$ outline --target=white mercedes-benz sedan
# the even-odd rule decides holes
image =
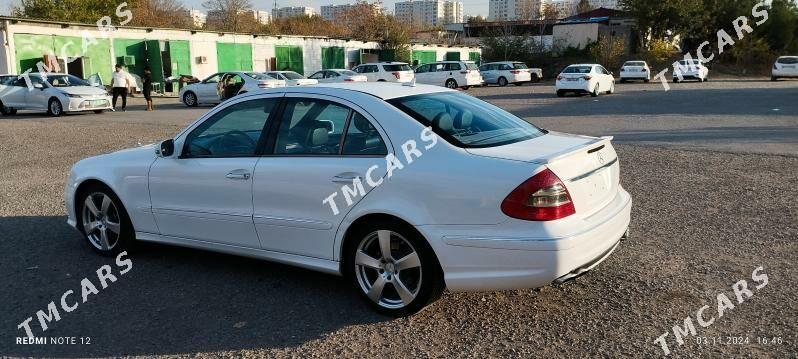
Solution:
[[[628,234],[632,198],[620,185],[619,161],[610,139],[548,132],[482,100],[443,87],[405,84],[350,83],[262,90],[235,97],[214,108],[172,138],[155,144],[84,159],[73,165],[64,190],[69,223],[83,233],[90,247],[106,256],[128,249],[134,240],[172,244],[259,258],[344,276],[369,304],[385,314],[396,316],[413,314],[438,298],[443,291],[486,291],[539,287],[571,279],[591,269],[608,257]]]

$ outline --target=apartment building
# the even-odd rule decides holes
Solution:
[[[326,20],[332,21],[339,17],[343,14],[362,5],[358,3],[353,4],[331,5],[324,5],[320,7],[320,15]],[[376,2],[368,4],[371,11],[375,13],[382,13],[382,8],[379,3]]]
[[[301,6],[297,6],[293,7],[284,7],[274,8],[272,11],[272,18],[290,17],[297,16],[312,16],[316,14],[315,9],[311,7]]]
[[[488,20],[493,21],[532,19],[538,18],[542,12],[544,6],[552,6],[557,12],[560,18],[572,16],[576,14],[579,0],[489,0],[489,11]],[[602,7],[612,9],[619,9],[618,0],[589,0],[591,8],[598,8]]]
[[[193,26],[197,28],[201,28],[206,24],[207,20],[207,15],[201,11],[199,10],[193,9],[189,9],[188,12],[189,16],[192,20],[192,22]]]
[[[464,21],[464,16],[463,3],[456,1],[434,0],[411,0],[409,1],[401,1],[396,3],[394,15],[401,21],[421,26],[430,25],[434,26],[450,23],[460,23]]]

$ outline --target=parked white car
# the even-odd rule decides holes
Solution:
[[[538,287],[580,276],[607,258],[625,237],[630,222],[631,196],[620,186],[619,161],[610,139],[548,132],[482,100],[438,86],[354,83],[271,89],[238,96],[209,111],[170,140],[81,160],[73,166],[66,181],[64,198],[69,224],[82,232],[90,248],[106,256],[128,249],[134,240],[172,244],[259,258],[345,276],[367,302],[383,313],[396,316],[410,315],[436,300],[446,287],[451,291],[488,291]]]
[[[200,82],[188,85],[181,88],[178,94],[179,99],[187,106],[194,107],[200,104],[216,104],[224,100],[220,97],[220,93],[225,93],[221,90],[231,84],[228,92],[232,91],[235,95],[266,88],[285,87],[285,81],[277,80],[263,74],[256,72],[235,72],[220,72],[209,76]],[[220,83],[223,78],[226,83],[221,85]]]
[[[358,74],[350,70],[342,69],[328,69],[324,70],[318,71],[307,78],[314,79],[321,83],[353,82],[365,82],[369,79],[364,75]]]
[[[285,81],[286,86],[296,86],[313,85],[318,83],[318,81],[314,79],[309,79],[298,73],[293,71],[270,71],[265,73],[269,77],[283,81]]]
[[[473,86],[482,86],[484,82],[477,65],[471,61],[442,61],[419,65],[415,70],[415,80],[419,83],[442,86],[452,89],[462,88],[467,89]]]
[[[539,81],[542,77],[542,70],[538,68],[532,69],[528,68],[527,65],[521,62],[507,61],[497,62],[482,64],[479,68],[480,73],[486,84],[496,84],[500,86],[505,86],[509,84],[513,84],[519,86],[526,82]]]
[[[93,111],[98,114],[111,109],[111,98],[105,90],[92,86],[84,80],[72,75],[60,73],[30,73],[26,76],[21,76],[14,80],[7,78],[0,86],[0,110],[4,114],[14,114],[18,110],[46,111],[50,116],[61,116],[63,113]]]
[[[780,78],[798,78],[798,56],[780,56],[776,61],[773,66],[772,71],[772,81],[776,81]]]
[[[366,63],[359,65],[351,70],[355,72],[366,76],[369,82],[410,82],[415,77],[412,69],[407,63],[399,62],[379,62],[377,63]]]
[[[709,69],[704,65],[702,61],[695,59],[691,60],[679,60],[679,65],[673,70],[673,82],[678,83],[684,80],[690,79],[694,79],[700,82],[705,82],[709,80]]]
[[[621,66],[619,74],[621,84],[631,80],[641,80],[647,83],[650,82],[651,76],[651,71],[649,65],[644,61],[627,61]]]
[[[611,94],[615,91],[613,74],[600,65],[596,64],[575,64],[567,67],[558,75],[555,86],[556,92],[559,97],[563,97],[568,92],[582,94],[587,93],[594,97],[598,96],[602,93],[606,93]]]

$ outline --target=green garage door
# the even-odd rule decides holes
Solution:
[[[445,60],[448,61],[459,61],[461,60],[461,56],[460,52],[447,52],[445,55]]]
[[[469,52],[469,59],[470,61],[474,61],[477,65],[480,65],[481,61],[481,54],[478,52]]]
[[[276,64],[276,71],[293,71],[304,75],[303,54],[302,48],[299,46],[275,46]]]
[[[321,54],[322,60],[322,69],[345,69],[345,49],[342,47],[324,47]]]
[[[221,43],[217,43],[217,53],[218,71],[251,71],[253,66],[252,59],[252,48],[251,44]]]
[[[29,69],[33,72],[38,71],[37,62],[42,61],[44,54],[55,54],[58,58],[63,60],[63,56],[72,57],[82,57],[84,78],[98,72],[107,83],[113,69],[110,48],[110,39],[97,39],[93,42],[87,40],[84,48],[83,39],[79,37],[71,37],[52,35],[14,34],[14,49],[17,62],[17,73],[23,73]],[[60,71],[67,71],[63,67]]]
[[[168,41],[171,64],[172,76],[185,75],[191,75],[191,59],[188,41]]]
[[[412,51],[412,57],[413,65],[419,65],[433,62],[437,61],[436,51]]]

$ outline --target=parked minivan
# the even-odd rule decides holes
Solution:
[[[416,67],[415,72],[416,82],[421,83],[442,86],[452,89],[462,88],[467,89],[472,86],[480,86],[484,84],[483,79],[476,64],[471,61],[441,61],[420,65]]]
[[[357,73],[366,76],[368,82],[410,82],[414,77],[413,70],[407,63],[401,62],[380,62],[376,63],[366,63],[359,65],[351,70]]]

